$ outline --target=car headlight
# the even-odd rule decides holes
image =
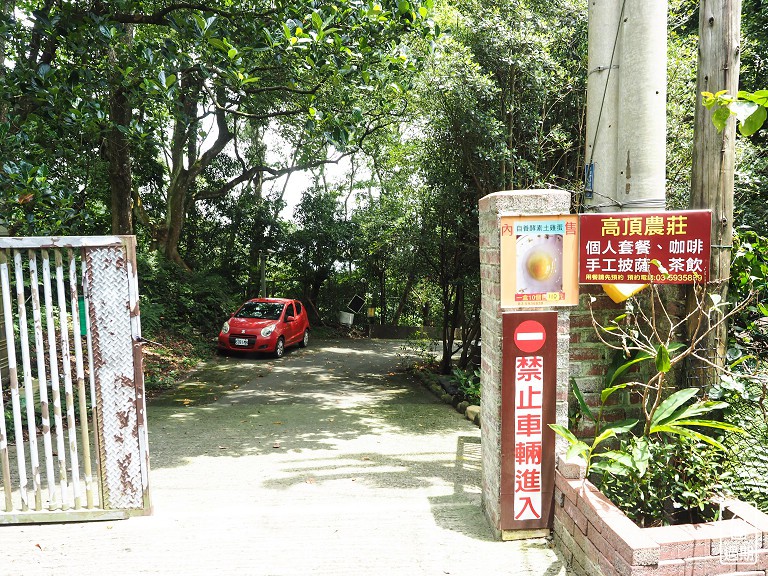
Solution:
[[[223,334],[227,334],[229,332],[230,328],[228,321],[225,321],[221,329],[221,331]]]
[[[261,332],[261,336],[264,337],[269,337],[274,331],[277,325],[273,324],[262,329]]]

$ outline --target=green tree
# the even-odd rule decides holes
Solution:
[[[295,210],[294,216],[297,228],[280,247],[279,257],[290,264],[299,287],[302,291],[301,298],[307,305],[311,321],[315,323],[322,322],[318,312],[318,302],[321,290],[326,282],[332,277],[338,263],[347,261],[349,252],[349,243],[352,235],[350,223],[345,219],[342,206],[339,202],[340,195],[338,190],[327,190],[317,185],[305,192]]]
[[[126,0],[87,7],[75,2],[17,2],[7,7],[1,33],[13,43],[4,47],[10,63],[0,76],[2,101],[10,103],[4,128],[11,137],[2,149],[9,166],[3,187],[6,206],[27,213],[34,220],[45,221],[43,214],[28,207],[45,202],[48,186],[61,195],[74,196],[79,187],[113,209],[113,226],[120,232],[132,227],[128,206],[143,207],[143,220],[161,253],[184,265],[178,250],[186,214],[198,199],[198,179],[218,156],[248,147],[247,139],[269,124],[300,135],[296,140],[313,153],[332,143],[339,150],[351,149],[398,115],[415,63],[405,42],[411,32],[432,33],[427,8],[407,1],[366,4],[342,0],[321,5],[302,1],[278,3],[211,1],[193,5]],[[217,192],[222,196],[266,173],[281,174],[289,167],[256,162],[257,155],[237,167]],[[164,156],[166,168],[160,193],[163,202],[143,200],[148,181],[133,182],[145,172],[135,166],[135,158]],[[312,164],[317,156],[301,154],[303,165]],[[29,168],[13,160],[24,156]],[[247,132],[246,124],[258,129]]]

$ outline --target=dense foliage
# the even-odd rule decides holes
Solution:
[[[315,325],[334,322],[355,294],[363,297],[371,315],[356,315],[356,321],[431,327],[444,341],[439,370],[448,375],[454,362],[466,370],[479,342],[479,281],[477,200],[492,191],[543,187],[578,190],[583,151],[587,0],[513,0],[261,1],[207,0],[194,4],[141,0],[94,2],[16,0],[0,5],[0,225],[17,235],[136,233],[140,243],[143,321],[149,337],[165,329],[210,338],[236,302],[261,292],[262,271],[268,294],[303,298]],[[668,182],[670,206],[686,207],[690,177],[698,12],[697,0],[670,1]],[[765,229],[765,128],[740,141],[736,191],[739,223]],[[742,84],[751,95],[765,85],[766,7],[761,0],[744,0]],[[298,170],[307,170],[311,180],[304,190],[293,190],[278,178]]]

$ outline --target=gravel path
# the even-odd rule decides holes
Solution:
[[[390,341],[313,341],[307,349],[290,350],[282,360],[234,357],[214,361],[195,376],[198,380],[238,382],[238,387],[208,406],[196,407],[150,405],[149,418],[153,515],[121,521],[62,525],[0,527],[0,575],[134,575],[139,574],[295,576],[314,575],[524,575],[547,576],[566,574],[561,562],[545,541],[495,542],[480,509],[480,431],[402,372],[399,345]]]

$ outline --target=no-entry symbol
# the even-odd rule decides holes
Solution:
[[[544,326],[539,322],[535,320],[526,320],[518,325],[514,332],[514,341],[517,347],[523,352],[528,353],[532,353],[536,352],[542,348],[546,341],[546,332]]]

